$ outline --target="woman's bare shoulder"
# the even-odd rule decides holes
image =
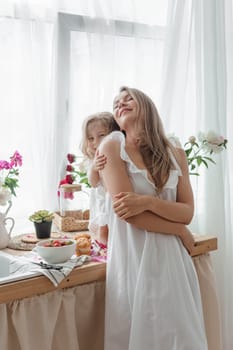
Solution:
[[[175,152],[174,156],[179,166],[180,167],[183,174],[187,172],[188,170],[188,166],[187,157],[185,152],[183,148],[177,147],[175,147]]]
[[[99,149],[100,153],[104,153],[104,154],[108,153],[112,154],[117,153],[119,154],[119,152],[121,141],[120,137],[112,137],[112,135],[107,135],[102,141],[99,147]]]

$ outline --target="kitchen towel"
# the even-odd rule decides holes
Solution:
[[[84,255],[78,257],[76,256],[70,258],[67,262],[56,264],[48,264],[44,263],[40,256],[36,252],[32,251],[24,256],[17,256],[17,258],[11,259],[10,266],[10,275],[12,276],[22,274],[26,272],[38,272],[42,274],[48,278],[56,287],[60,284],[62,280],[66,278],[75,267],[82,266],[86,262],[91,260],[90,256]],[[43,262],[42,266],[39,265]]]

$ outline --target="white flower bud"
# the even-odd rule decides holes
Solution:
[[[196,137],[194,136],[190,136],[188,140],[189,140],[189,142],[193,144],[194,143],[196,142]]]

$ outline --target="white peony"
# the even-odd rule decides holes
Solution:
[[[205,134],[202,132],[199,133],[198,138],[202,143],[202,147],[205,152],[208,153],[220,153],[225,147],[224,148],[225,141],[224,137],[215,133],[214,131],[209,131],[209,132]]]

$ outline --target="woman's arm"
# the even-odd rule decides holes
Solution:
[[[157,197],[150,195],[140,195],[133,192],[122,192],[116,195],[114,203],[114,209],[117,215],[122,219],[127,219],[131,217],[141,213],[145,211],[149,211],[171,221],[185,224],[189,224],[193,216],[194,207],[192,190],[189,178],[189,174],[187,160],[185,153],[181,148],[177,152],[179,157],[178,161],[182,172],[182,177],[180,175],[177,190],[177,201],[175,202],[161,199]]]
[[[120,144],[117,140],[109,139],[107,141],[105,140],[102,141],[99,152],[104,154],[108,160],[103,168],[100,172],[102,178],[105,186],[106,191],[109,192],[114,202],[114,197],[117,193],[122,192],[133,191],[133,188],[127,172],[126,163],[121,159],[120,154]]]
[[[129,223],[136,226],[137,228],[145,230],[156,233],[157,232],[170,235],[172,234],[178,236],[189,253],[192,253],[195,243],[194,238],[188,227],[181,223],[172,222],[162,218],[150,212],[146,211],[144,213],[131,217],[125,221]]]
[[[114,203],[114,196],[121,192],[133,192],[133,188],[129,178],[125,162],[120,158],[120,145],[117,141],[113,140],[109,140],[101,144],[101,150],[107,157],[109,159],[101,173],[106,189],[111,195]],[[193,238],[191,234],[184,224],[172,222],[153,213],[147,211],[127,219],[127,222],[132,224],[141,229],[147,230],[147,231],[178,235],[182,240],[189,252],[194,244]]]

